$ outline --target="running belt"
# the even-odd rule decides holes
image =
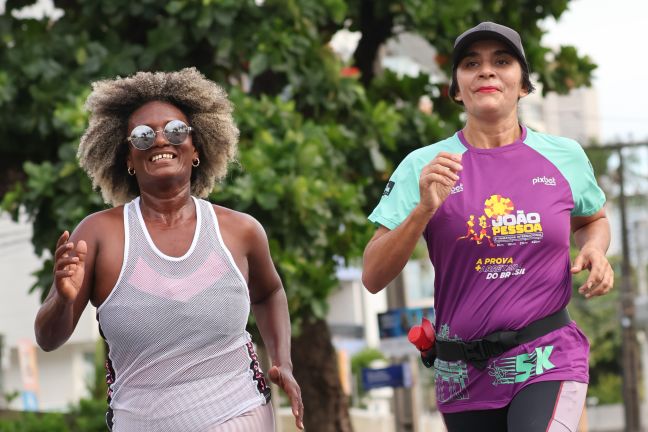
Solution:
[[[466,342],[460,341],[437,340],[435,344],[437,358],[446,361],[465,361],[470,363],[479,370],[483,370],[486,366],[488,359],[499,355],[515,347],[541,337],[570,323],[571,319],[568,310],[564,308],[544,318],[535,321],[518,331],[499,331],[490,334],[481,339]]]

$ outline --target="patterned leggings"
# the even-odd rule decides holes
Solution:
[[[209,432],[275,432],[275,425],[274,414],[271,403],[267,403],[266,405],[262,405],[255,408],[225,422],[209,429]]]

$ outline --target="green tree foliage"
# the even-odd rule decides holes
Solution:
[[[590,372],[590,384],[588,388],[588,396],[597,398],[599,404],[614,403],[622,402],[622,365],[620,356],[621,350],[621,329],[619,323],[619,289],[621,282],[620,256],[610,256],[609,260],[615,272],[615,287],[607,296],[586,299],[576,290],[586,282],[588,274],[584,272],[573,277],[573,288],[572,299],[569,306],[569,312],[588,338],[591,347],[589,360]],[[616,202],[615,191],[610,190],[611,178],[615,176],[614,172],[610,171],[609,163],[613,152],[593,145],[585,149],[599,183],[604,189],[608,202]],[[578,251],[572,243],[571,252],[572,262]]]
[[[573,288],[572,299],[569,306],[570,314],[586,335],[590,343],[590,354],[589,358],[590,374],[590,383],[587,396],[596,397],[600,404],[621,402],[621,330],[619,324],[619,303],[620,265],[618,257],[610,257],[611,263],[615,271],[615,289],[605,296],[586,299],[576,290],[585,283],[588,275],[584,272],[573,277]],[[577,249],[572,246],[572,260],[577,256]]]
[[[107,428],[105,421],[105,412],[106,408],[105,403],[95,399],[82,399],[79,403],[71,406],[69,413],[41,413],[23,412],[16,415],[10,419],[0,418],[0,432],[105,432]]]
[[[74,0],[55,1],[64,14],[58,21],[13,18],[12,11],[33,2],[9,0],[0,21],[2,41],[0,83],[0,149],[6,161],[30,161],[22,166],[28,180],[5,195],[4,207],[15,214],[22,203],[35,221],[34,243],[38,254],[52,247],[61,230],[75,226],[83,216],[102,207],[102,203],[76,165],[75,150],[86,119],[81,107],[92,80],[130,74],[138,70],[172,70],[193,64],[215,81],[231,84],[243,135],[241,146],[241,169],[231,177],[238,187],[215,198],[242,210],[264,209],[273,214],[278,202],[284,222],[299,220],[305,225],[322,226],[310,214],[341,218],[330,224],[341,233],[331,236],[331,230],[308,229],[309,236],[297,235],[276,239],[285,247],[298,238],[317,249],[323,245],[326,264],[330,267],[333,255],[357,255],[368,232],[358,228],[367,210],[373,206],[389,173],[406,152],[451,134],[458,127],[458,108],[445,97],[446,83],[431,85],[426,76],[411,78],[385,73],[375,78],[373,65],[379,45],[398,32],[411,31],[426,37],[438,50],[437,63],[449,73],[448,56],[455,36],[478,21],[492,19],[521,29],[530,63],[547,90],[567,91],[574,83],[588,83],[593,65],[569,47],[570,56],[553,55],[539,43],[543,32],[537,21],[548,16],[558,17],[565,9],[568,1],[530,3],[526,0],[445,2],[441,1],[305,0],[269,0],[257,5],[253,0],[153,1],[130,2],[125,0],[86,2]],[[344,27],[363,32],[355,57],[361,80],[340,76],[341,64],[327,44],[334,33]],[[311,170],[298,166],[309,158],[305,153],[291,162],[285,160],[297,155],[289,149],[303,147],[317,158],[322,169]],[[436,114],[426,116],[416,108],[421,94],[432,94]],[[299,187],[308,188],[309,201],[293,196],[300,208],[285,205],[280,198],[283,193],[296,194]],[[322,317],[327,288],[313,302],[315,315]],[[50,286],[49,270],[41,273],[37,286],[44,291]],[[235,92],[248,79],[252,79],[250,93]],[[257,171],[256,157],[262,153],[267,166]],[[263,185],[267,191],[245,190],[246,185]],[[321,285],[335,285],[327,272]],[[560,70],[570,70],[568,78],[560,79]],[[272,217],[266,225],[271,232],[276,226]],[[371,56],[370,66],[363,63],[361,56]],[[287,274],[294,271],[289,265],[279,267]],[[292,184],[301,169],[301,183]],[[314,286],[300,277],[307,287]]]
[[[70,430],[66,422],[63,414],[37,414],[27,412],[19,415],[18,418],[9,420],[0,419],[0,432],[69,432]]]
[[[460,108],[447,98],[448,82],[432,83],[426,75],[410,78],[382,72],[375,66],[380,46],[391,37],[406,31],[424,36],[438,51],[436,62],[449,76],[452,42],[460,32],[482,20],[494,20],[521,30],[530,64],[546,91],[562,91],[589,82],[594,65],[568,46],[553,52],[541,45],[543,17],[558,17],[567,7],[568,0],[465,0],[457,3],[440,0],[179,0],[164,1],[148,0],[54,0],[64,14],[57,20],[16,19],[12,12],[34,1],[8,0],[0,22],[0,148],[4,182],[20,176],[25,180],[3,195],[3,208],[16,216],[23,205],[34,224],[34,244],[38,254],[51,249],[61,231],[72,228],[87,214],[104,206],[75,161],[75,150],[87,120],[81,106],[93,80],[131,74],[139,70],[173,70],[194,65],[208,77],[227,86],[236,105],[235,115],[241,130],[240,161],[222,185],[217,185],[210,199],[227,206],[254,214],[266,228],[276,264],[287,288],[293,321],[325,317],[327,297],[336,285],[334,268],[339,261],[359,255],[372,230],[364,217],[379,198],[387,177],[407,152],[450,135],[460,126]],[[351,63],[359,69],[358,77],[342,73],[345,66],[328,45],[333,35],[342,28],[362,33]],[[47,262],[33,288],[45,293],[51,283],[51,262]],[[435,109],[430,116],[417,109],[422,94],[430,95]],[[343,430],[322,428],[338,416],[322,408],[317,430]],[[320,368],[336,364],[330,359],[323,359]],[[303,395],[308,407],[309,391]]]

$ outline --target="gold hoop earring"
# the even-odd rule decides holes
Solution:
[[[130,176],[134,176],[136,173],[135,169],[133,167],[129,167],[128,166],[127,171]]]
[[[197,158],[192,161],[192,166],[194,167],[198,167],[200,164],[200,160],[201,159]]]

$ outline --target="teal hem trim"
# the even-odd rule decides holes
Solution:
[[[380,225],[384,226],[390,230],[393,230],[399,226],[400,224],[380,216],[376,217],[368,217],[368,220],[372,222],[375,225]]]
[[[586,217],[591,216],[595,214],[602,209],[607,201],[605,197],[603,197],[600,201],[594,208],[593,210],[589,210],[585,212],[578,214],[572,212],[571,215],[573,217]]]

